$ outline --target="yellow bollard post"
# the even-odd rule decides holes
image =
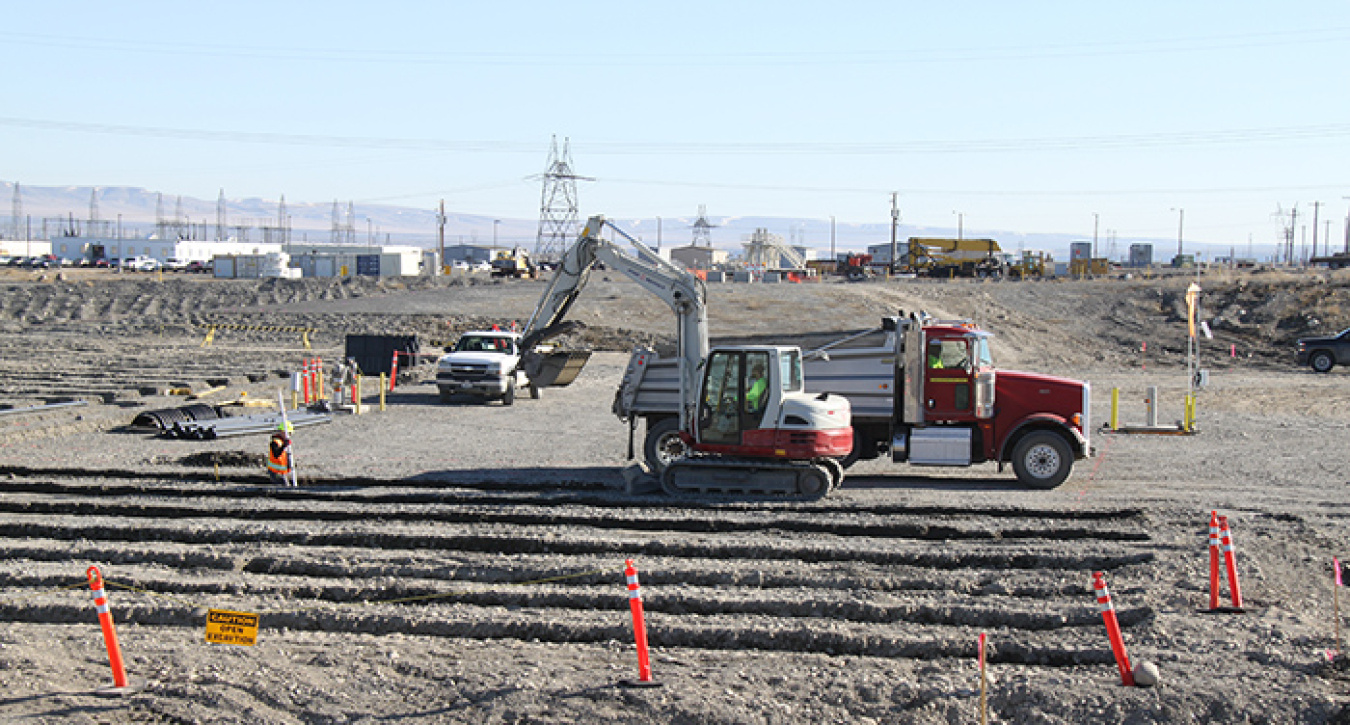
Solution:
[[[386,400],[387,382],[385,373],[380,373],[379,411],[383,413],[386,409]]]
[[[1119,388],[1117,387],[1112,389],[1111,402],[1110,429],[1114,431],[1119,429],[1118,422],[1119,392]]]
[[[361,397],[363,392],[362,385],[362,375],[358,373],[355,377],[354,396],[354,414],[359,415],[362,413],[361,406]]]

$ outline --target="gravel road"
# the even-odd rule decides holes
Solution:
[[[993,465],[944,470],[860,462],[840,490],[815,503],[624,494],[628,428],[608,411],[630,345],[669,342],[670,314],[622,280],[597,280],[575,312],[586,325],[573,342],[600,349],[574,384],[513,405],[440,404],[424,370],[408,377],[377,410],[296,431],[300,489],[270,487],[261,472],[263,437],[182,442],[124,429],[137,412],[183,403],[161,390],[173,382],[224,386],[218,398],[271,398],[304,356],[336,357],[346,332],[411,332],[442,340],[465,328],[529,317],[540,282],[293,283],[99,278],[7,282],[0,317],[6,399],[20,406],[66,397],[88,405],[0,417],[0,682],[0,720],[30,723],[375,723],[388,721],[466,723],[950,723],[978,721],[977,635],[989,635],[991,722],[1336,723],[1350,719],[1350,670],[1335,650],[1331,556],[1345,557],[1350,371],[1319,375],[1292,367],[1289,340],[1306,330],[1343,326],[1344,278],[1257,275],[1202,281],[1216,338],[1201,345],[1212,384],[1200,393],[1198,436],[1094,434],[1095,454],[1055,491],[1027,491]],[[865,327],[900,308],[976,317],[997,335],[999,364],[1090,380],[1096,426],[1107,421],[1112,387],[1121,389],[1122,422],[1143,422],[1145,388],[1160,385],[1164,423],[1180,417],[1185,381],[1177,296],[1189,279],[1132,280],[1023,284],[904,283],[720,286],[710,291],[713,336],[725,340],[788,336],[805,342]],[[1230,517],[1246,612],[1208,613],[1207,520],[1212,509]],[[1122,688],[1091,586],[1093,571],[1105,572],[1131,658],[1156,663],[1162,678],[1155,688]],[[112,680],[84,569],[101,568],[135,693],[99,696]],[[626,687],[638,675],[623,569],[629,558],[639,568],[657,688]],[[208,608],[261,614],[258,644],[246,648],[203,641]],[[202,348],[203,324],[313,328],[309,352],[292,332],[223,331]]]

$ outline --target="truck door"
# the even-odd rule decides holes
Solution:
[[[706,368],[697,424],[699,442],[720,445],[741,445],[743,431],[759,429],[774,392],[769,367],[769,355],[764,352],[713,351]]]
[[[926,421],[969,420],[972,414],[972,384],[971,377],[973,366],[967,341],[963,338],[949,339],[929,339],[927,346],[924,379],[924,417]]]

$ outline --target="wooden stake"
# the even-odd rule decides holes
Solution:
[[[987,725],[987,690],[986,659],[985,655],[986,649],[986,634],[981,632],[979,636],[979,651],[978,655],[980,676],[980,721],[981,725]]]

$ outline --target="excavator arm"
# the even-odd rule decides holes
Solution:
[[[706,305],[706,290],[701,280],[687,271],[663,259],[640,241],[631,237],[600,215],[589,218],[575,243],[565,251],[524,331],[522,346],[525,351],[522,364],[533,386],[542,387],[548,385],[549,368],[546,356],[535,351],[538,345],[568,330],[567,314],[583,289],[596,262],[602,262],[609,268],[621,272],[669,306],[677,317],[678,353],[682,405],[681,424],[687,423],[692,403],[697,397],[699,367],[710,351]],[[600,235],[607,225],[637,249],[637,256],[630,255],[617,245]]]

